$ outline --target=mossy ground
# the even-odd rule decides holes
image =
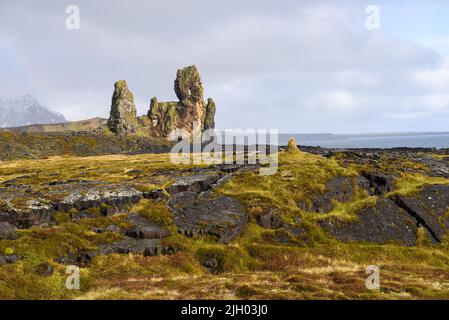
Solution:
[[[449,249],[446,243],[434,245],[422,239],[413,247],[359,243],[342,243],[328,236],[316,223],[317,215],[302,211],[296,204],[300,201],[310,201],[313,194],[324,192],[327,181],[339,175],[355,177],[362,168],[352,166],[342,167],[338,157],[329,159],[297,151],[293,154],[281,153],[278,172],[271,176],[260,176],[257,171],[239,173],[215,192],[237,197],[245,206],[252,217],[243,234],[228,245],[218,244],[209,238],[187,238],[177,233],[170,213],[163,202],[144,200],[129,209],[168,228],[173,234],[162,241],[178,248],[177,253],[167,256],[144,257],[135,254],[96,256],[89,265],[81,269],[81,290],[68,290],[65,286],[65,266],[57,262],[57,257],[81,249],[94,249],[100,245],[118,240],[122,236],[114,233],[94,233],[91,228],[112,225],[127,226],[126,214],[88,219],[72,222],[66,213],[57,213],[58,224],[52,227],[21,230],[19,240],[0,240],[0,253],[19,254],[23,259],[17,263],[0,266],[0,299],[207,299],[211,298],[230,299],[398,299],[449,298]],[[55,157],[43,160],[24,160],[0,162],[0,183],[17,178],[19,184],[26,184],[36,189],[42,188],[47,182],[60,179],[87,179],[114,183],[136,181],[145,189],[166,187],[171,181],[160,178],[145,184],[149,176],[157,176],[158,170],[188,168],[172,165],[167,154],[159,155],[78,157]],[[267,235],[276,231],[264,229],[256,223],[256,216],[268,208],[276,208],[285,222],[292,223],[301,219],[302,235],[289,244],[275,244]],[[360,191],[352,202],[338,205],[323,218],[353,219],[359,206],[368,205],[377,199]],[[448,182],[423,176],[409,176],[405,173],[397,182],[399,190],[415,189],[425,183],[444,183]],[[365,285],[366,268],[371,265],[379,266],[381,273],[381,290],[368,290]],[[200,264],[209,257],[215,257],[221,272],[213,275]],[[55,270],[51,276],[45,276],[39,271],[42,264],[51,264]]]

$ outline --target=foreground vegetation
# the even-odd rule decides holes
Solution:
[[[22,259],[15,263],[0,266],[0,298],[5,299],[219,299],[400,299],[449,298],[449,248],[446,242],[436,245],[421,236],[415,246],[407,247],[394,244],[343,243],[329,236],[317,223],[320,219],[337,219],[345,221],[357,219],[357,211],[376,202],[377,197],[356,188],[356,197],[348,203],[336,203],[333,210],[322,215],[306,212],[298,206],[299,202],[310,203],[313,195],[324,191],[329,180],[337,176],[355,177],[363,168],[356,165],[344,165],[338,155],[328,158],[301,152],[284,152],[280,154],[279,171],[273,176],[260,176],[257,171],[240,172],[214,192],[238,198],[250,213],[250,221],[242,235],[229,244],[219,244],[207,237],[188,238],[178,233],[164,201],[142,200],[128,210],[168,228],[172,235],[162,241],[178,249],[173,255],[147,257],[130,254],[122,255],[116,254],[97,256],[89,264],[81,268],[81,290],[68,290],[65,286],[66,266],[58,262],[59,256],[85,248],[94,249],[100,245],[118,240],[122,235],[113,233],[94,233],[93,229],[110,225],[127,226],[126,213],[72,222],[67,213],[57,213],[57,225],[44,228],[35,227],[19,231],[20,239],[0,241],[0,254],[18,254]],[[24,160],[0,162],[0,183],[13,180],[34,190],[46,191],[48,181],[78,179],[118,183],[132,183],[142,190],[165,189],[172,181],[161,173],[165,170],[179,171],[190,167],[172,165],[167,154],[134,156],[58,157],[41,160]],[[446,179],[427,176],[424,168],[412,162],[405,165],[424,170],[419,173],[398,172],[396,193],[413,193],[423,185],[431,183],[449,183]],[[288,241],[278,242],[281,230],[264,229],[256,223],[259,214],[275,208],[285,223],[301,223],[299,235],[286,234]],[[380,290],[370,290],[365,287],[366,268],[371,265],[379,266],[381,274]],[[211,274],[203,265],[204,259],[214,258],[218,265],[218,274]]]

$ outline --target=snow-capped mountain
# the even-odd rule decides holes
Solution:
[[[0,99],[0,127],[12,127],[23,126],[33,124],[49,124],[67,122],[63,115],[49,110],[47,107],[41,104],[31,95],[26,95],[21,97],[9,99]]]

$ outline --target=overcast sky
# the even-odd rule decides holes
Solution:
[[[157,96],[159,100],[177,100],[172,87],[178,67],[194,64],[199,68],[205,89],[205,98],[213,97],[217,105],[216,123],[219,128],[276,128],[283,132],[311,133],[316,132],[350,133],[404,131],[449,131],[449,1],[316,1],[233,0],[221,1],[131,1],[92,0],[80,1],[20,1],[0,0],[0,96],[5,98],[30,94],[54,110],[61,112],[70,120],[79,120],[98,116],[108,117],[114,81],[125,78],[135,97],[139,114],[147,113],[151,97]],[[67,5],[77,5],[80,10],[80,30],[66,29]],[[378,5],[380,29],[371,30],[366,27],[367,5]]]

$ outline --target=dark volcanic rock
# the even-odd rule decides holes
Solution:
[[[212,185],[220,179],[220,175],[212,173],[202,173],[198,174],[194,174],[189,176],[185,176],[178,179],[167,189],[170,194],[174,194],[185,191],[190,191],[198,193],[210,189]]]
[[[171,254],[175,252],[175,248],[168,246],[162,246],[157,239],[141,239],[128,238],[115,242],[115,243],[102,246],[98,253],[101,254],[112,254],[110,253],[126,254],[130,253],[147,256],[154,256],[160,254]]]
[[[106,188],[99,188],[92,188],[88,190],[77,190],[73,192],[57,205],[58,210],[67,212],[74,208],[78,210],[84,210],[95,207],[99,207],[102,205],[110,205],[112,210],[118,209],[122,209],[131,204],[137,203],[142,197],[142,192],[130,187]],[[112,212],[103,212],[104,216]]]
[[[264,228],[271,229],[277,229],[281,227],[283,225],[282,220],[280,216],[276,210],[272,209],[271,209],[267,211],[269,212],[265,212],[257,216],[256,219],[257,223]]]
[[[162,189],[157,189],[155,190],[143,192],[143,197],[146,199],[150,199],[158,201],[160,201],[166,198],[167,197],[166,195]]]
[[[410,246],[415,245],[417,234],[417,223],[407,212],[399,207],[391,200],[384,198],[378,200],[374,207],[368,207],[362,210],[358,214],[358,220],[349,222],[335,221],[326,220],[320,221],[320,225],[333,236],[342,241],[359,241],[383,244],[391,242],[396,242],[401,244]]]
[[[126,237],[125,239],[109,244],[102,245],[99,250],[91,251],[81,250],[76,253],[71,253],[66,256],[58,258],[57,261],[62,264],[72,264],[82,266],[87,266],[97,255],[120,254],[129,254],[129,253],[146,256],[165,255],[176,253],[176,248],[160,244],[159,239],[138,239]]]
[[[385,175],[378,173],[363,173],[363,175],[369,182],[369,190],[371,194],[380,195],[381,195],[385,194],[394,190],[394,179],[393,177],[389,175]]]
[[[0,265],[9,264],[14,263],[20,260],[20,257],[16,255],[0,255]]]
[[[170,232],[165,228],[150,222],[146,219],[138,215],[134,214],[130,214],[128,217],[128,221],[131,223],[132,227],[131,229],[126,231],[126,235],[130,237],[136,238],[147,239],[161,239],[170,236]]]
[[[169,208],[173,214],[175,223],[177,225],[179,232],[187,236],[208,235],[215,236],[220,243],[227,243],[240,234],[248,221],[248,216],[244,208],[240,202],[233,198],[224,196],[216,196],[208,192],[199,195],[193,192],[185,191],[173,195],[168,201]]]
[[[32,210],[26,210],[11,209],[7,211],[0,211],[0,221],[7,222],[12,225],[20,229],[24,229],[29,228],[33,226],[47,226],[54,225],[56,222],[53,214],[55,210],[48,208],[50,209]]]
[[[395,202],[401,207],[406,210],[422,225],[426,228],[436,241],[440,242],[449,229],[449,216],[446,214],[449,209],[449,185],[426,185],[417,194],[409,196],[403,196],[399,195],[394,198]]]
[[[67,186],[53,186],[52,194],[64,196],[66,193],[65,189],[74,190],[60,201],[56,201],[52,203],[48,200],[37,198],[32,198],[25,203],[20,209],[8,205],[0,207],[0,222],[7,222],[21,229],[28,228],[32,226],[50,226],[56,223],[54,216],[55,211],[69,212],[73,209],[80,211],[71,215],[72,220],[76,221],[87,218],[94,218],[97,216],[84,210],[91,208],[100,208],[103,215],[110,215],[127,209],[129,205],[137,203],[142,197],[142,192],[128,186],[84,186],[77,184]],[[28,197],[33,197],[34,195],[26,192],[18,194],[18,190],[14,192],[19,196]],[[57,190],[55,188],[62,188]]]
[[[321,195],[316,196],[312,201],[311,207],[303,203],[298,204],[300,208],[308,211],[321,213],[325,213],[330,212],[333,208],[332,200],[340,202],[347,202],[352,200],[354,195],[354,187],[353,180],[348,177],[339,176],[335,178],[328,182],[326,188],[328,189]]]
[[[112,233],[121,233],[121,229],[117,226],[113,224],[112,224],[110,225],[109,225],[105,228],[95,228],[91,231],[93,231],[97,233],[111,232]]]
[[[97,215],[84,211],[80,211],[82,212],[78,212],[71,214],[71,220],[74,222],[76,222],[82,219],[90,219],[97,218]]]
[[[15,230],[15,227],[9,223],[7,222],[0,222],[0,240],[14,240],[18,238],[18,236]]]

